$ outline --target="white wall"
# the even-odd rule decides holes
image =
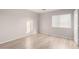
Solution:
[[[78,47],[79,45],[79,8],[78,10]]]
[[[34,31],[31,33],[37,33],[38,31],[38,25],[37,24],[39,15],[35,13],[31,12],[27,10],[19,10],[21,9],[17,10],[16,9],[12,10],[9,9],[8,11],[8,9],[6,10],[7,9],[3,10],[0,10],[0,43],[7,42],[5,41],[10,41],[15,39],[18,38],[29,35],[29,34],[26,33],[26,22],[28,19],[32,19],[34,22]]]
[[[70,10],[66,9],[68,10],[62,10],[54,11],[49,13],[41,14],[40,17],[40,24],[39,28],[40,26],[40,31],[38,32],[47,34],[58,37],[62,37],[70,39],[73,39],[74,35],[73,32],[74,34],[73,29],[74,31],[73,26],[73,11],[75,10]],[[67,14],[70,13],[72,14],[72,28],[71,29],[59,28],[53,28],[52,25],[52,15],[65,14]]]
[[[78,46],[78,10],[75,10],[74,13],[74,40]]]

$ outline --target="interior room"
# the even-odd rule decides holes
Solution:
[[[79,10],[77,9],[0,9],[0,49],[78,49],[79,41],[78,30],[79,32],[78,26],[79,28],[78,24],[79,20],[78,22]]]

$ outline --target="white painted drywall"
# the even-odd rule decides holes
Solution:
[[[62,37],[70,39],[73,39],[74,35],[73,33],[74,33],[73,29],[74,31],[73,27],[73,23],[74,25],[73,20],[73,12],[74,10],[69,9],[65,10],[67,9],[63,10],[65,9],[61,10],[55,11],[49,13],[41,14],[40,17],[40,24],[39,28],[40,26],[39,30],[40,28],[39,32],[42,33],[48,34],[54,36],[58,37]],[[68,13],[72,14],[72,28],[71,29],[59,28],[53,28],[52,25],[52,17],[53,15],[64,14],[70,14]]]
[[[38,31],[38,24],[37,26],[38,18],[39,17],[38,14],[31,12],[27,10],[13,9],[15,10],[5,9],[4,10],[0,10],[0,43],[3,43],[8,41],[15,40],[17,38],[18,38],[32,34],[39,32]],[[29,21],[29,19],[33,20],[34,24],[34,31],[32,33],[28,33],[27,35],[26,31],[27,27],[26,29],[26,23],[28,19]]]
[[[75,10],[74,13],[74,40],[77,44],[78,46],[78,10]]]
[[[78,10],[78,47],[79,45],[79,8]]]
[[[78,47],[79,45],[79,8],[78,10]]]

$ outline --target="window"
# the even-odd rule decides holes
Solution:
[[[71,28],[71,14],[66,14],[62,15],[58,15],[52,16],[52,27],[56,27],[63,28]]]

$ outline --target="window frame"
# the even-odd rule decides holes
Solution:
[[[52,15],[52,27],[55,28],[68,28],[68,29],[72,28],[72,14],[63,14],[59,15]],[[69,27],[59,26],[55,26],[57,25],[53,26],[54,21],[53,23],[53,17],[57,16],[55,17],[59,16],[60,19],[62,15],[63,17],[65,15],[69,15],[70,17],[70,23]],[[61,23],[60,20],[59,23]]]

